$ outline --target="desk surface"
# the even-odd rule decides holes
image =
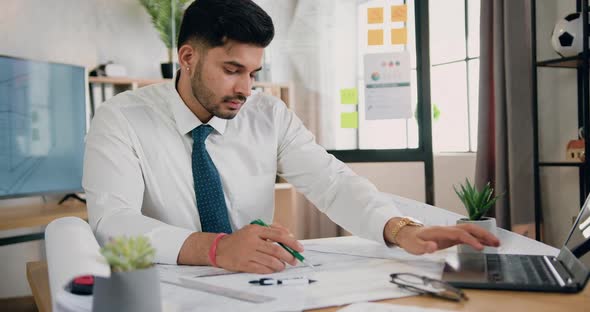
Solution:
[[[403,305],[420,306],[429,308],[446,309],[454,311],[533,311],[537,312],[552,311],[581,311],[590,306],[590,287],[586,287],[583,292],[576,294],[541,293],[531,292],[499,291],[465,290],[470,300],[464,303],[455,303],[424,296],[418,296],[385,300],[379,302]],[[27,262],[27,277],[38,308],[40,312],[51,312],[51,305],[46,261]],[[319,312],[327,312],[336,311],[342,307],[333,307],[329,308],[309,310]]]

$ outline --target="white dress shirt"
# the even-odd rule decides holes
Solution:
[[[94,117],[87,137],[84,167],[83,186],[87,196],[89,222],[101,244],[111,237],[122,235],[146,235],[156,250],[156,262],[175,264],[183,243],[190,234],[201,229],[196,200],[191,164],[192,140],[191,131],[202,123],[186,106],[175,89],[173,82],[166,82],[119,94],[103,104]],[[356,175],[344,164],[325,151],[297,117],[278,98],[262,93],[253,93],[234,119],[226,120],[214,117],[207,123],[215,129],[206,140],[206,148],[220,175],[232,229],[236,231],[258,217],[270,223],[273,217],[275,175],[280,175],[293,185],[334,221],[356,235],[384,243],[383,230],[387,219],[400,215],[391,200],[379,193],[369,181]]]

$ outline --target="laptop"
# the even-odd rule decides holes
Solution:
[[[586,200],[577,218],[572,227],[568,236],[557,257],[549,256],[502,254],[474,253],[459,253],[454,261],[446,261],[442,279],[457,287],[463,288],[556,292],[578,292],[583,290],[590,276],[590,195]]]

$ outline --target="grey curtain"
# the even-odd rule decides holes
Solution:
[[[478,146],[476,165],[476,186],[481,187],[490,181],[495,188],[497,194],[504,194],[496,204],[495,209],[492,213],[496,218],[500,227],[514,230],[530,237],[534,237],[534,191],[533,166],[532,87],[530,0],[481,0],[479,105]]]

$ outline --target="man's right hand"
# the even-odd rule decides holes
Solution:
[[[248,225],[230,235],[223,237],[218,243],[216,257],[216,261],[218,266],[227,270],[252,273],[265,274],[281,271],[285,269],[285,263],[292,265],[296,265],[297,261],[291,254],[274,242],[279,242],[299,252],[303,252],[303,246],[291,235],[287,229],[279,225],[273,225],[270,227],[265,227],[257,225]]]

